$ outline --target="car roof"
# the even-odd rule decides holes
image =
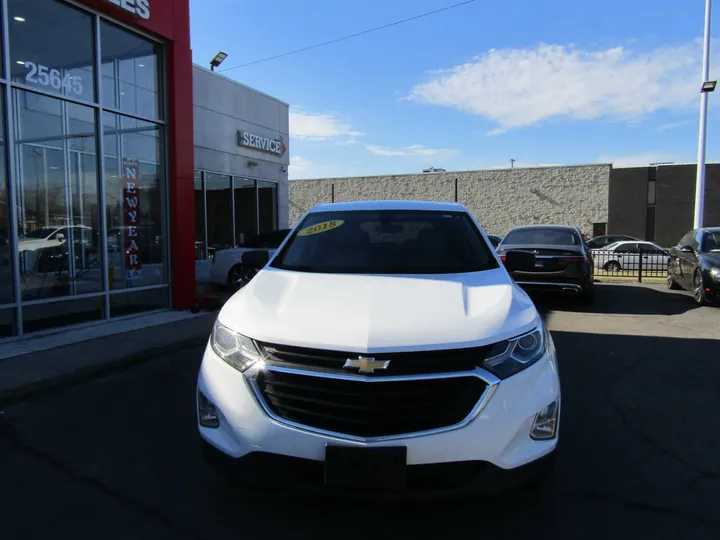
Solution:
[[[433,202],[423,201],[385,200],[381,201],[373,200],[364,201],[329,203],[320,204],[312,208],[310,212],[352,211],[371,210],[415,210],[468,212],[467,208],[463,205],[459,203]]]
[[[613,245],[615,244],[619,245],[635,243],[639,243],[657,245],[655,242],[643,240],[626,240],[622,241],[614,242]]]
[[[720,233],[720,227],[705,227],[702,229],[706,232],[716,233]]]
[[[510,232],[522,230],[529,230],[542,228],[549,229],[556,229],[577,232],[579,232],[578,228],[574,226],[565,225],[543,224],[539,224],[533,225],[520,226],[512,228]]]

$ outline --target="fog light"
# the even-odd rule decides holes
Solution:
[[[552,439],[556,436],[557,426],[557,421],[559,410],[559,404],[556,400],[536,415],[530,435],[532,439],[539,440],[547,440]]]
[[[202,392],[198,391],[198,416],[200,425],[209,428],[218,428],[220,423],[217,409],[215,405],[211,403],[208,399]]]

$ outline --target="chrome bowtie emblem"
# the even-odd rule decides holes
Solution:
[[[359,369],[359,373],[374,373],[375,370],[386,370],[390,362],[390,361],[375,360],[374,358],[360,356],[356,359],[347,359],[343,367],[346,368],[355,368]]]

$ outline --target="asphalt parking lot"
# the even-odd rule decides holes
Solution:
[[[6,539],[47,538],[159,539],[340,537],[347,538],[464,537],[528,538],[720,538],[720,429],[720,308],[696,308],[687,293],[667,292],[661,286],[599,285],[597,306],[580,309],[567,302],[538,297],[537,304],[548,320],[559,353],[563,395],[562,439],[555,475],[541,492],[504,500],[382,502],[305,497],[293,494],[250,491],[220,478],[201,462],[195,426],[194,388],[202,347],[156,358],[120,372],[1,407],[0,424],[0,537]]]

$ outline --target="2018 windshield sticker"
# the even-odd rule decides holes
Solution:
[[[329,231],[340,226],[344,224],[344,220],[333,220],[319,223],[305,228],[298,232],[298,236],[307,236],[324,232]]]

